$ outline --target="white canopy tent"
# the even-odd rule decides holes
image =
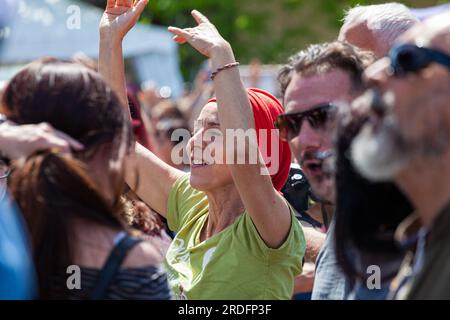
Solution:
[[[51,56],[63,59],[70,59],[76,52],[81,52],[94,59],[98,59],[98,49],[99,37],[98,26],[102,14],[102,10],[86,3],[74,0],[6,0],[9,14],[8,24],[0,29],[0,37],[4,40],[0,54],[0,80],[4,80],[10,77],[22,65],[42,56]],[[133,64],[135,75],[139,82],[153,81],[159,87],[166,86],[171,87],[174,97],[181,93],[183,84],[179,66],[177,46],[172,39],[171,35],[165,28],[161,27],[138,24],[127,36],[124,41],[124,56]]]

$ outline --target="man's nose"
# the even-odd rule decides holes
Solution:
[[[316,129],[312,128],[308,121],[304,120],[299,133],[297,137],[298,138],[298,142],[300,145],[302,149],[312,148],[316,148],[320,147],[324,132],[320,132]]]
[[[368,67],[363,74],[363,78],[366,84],[369,86],[384,87],[392,71],[390,65],[391,65],[390,60],[387,56],[377,61]]]

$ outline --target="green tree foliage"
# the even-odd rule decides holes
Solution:
[[[344,10],[356,5],[374,4],[388,2],[380,0],[248,0],[150,0],[150,4],[142,16],[142,22],[166,26],[190,27],[196,24],[190,16],[190,11],[194,8],[204,13],[218,28],[221,33],[232,45],[238,60],[242,63],[249,63],[253,58],[257,58],[264,63],[283,63],[288,56],[311,43],[316,43],[333,40],[337,34],[344,14]],[[192,79],[199,66],[204,59],[188,45],[180,46],[180,55],[183,74],[187,80]],[[448,2],[435,0],[408,0],[401,2],[410,7],[426,7]],[[105,5],[106,0],[83,0],[101,7]]]

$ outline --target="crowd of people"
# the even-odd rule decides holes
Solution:
[[[256,299],[375,300],[398,299],[450,299],[450,239],[446,229],[450,224],[450,13],[442,12],[420,21],[408,7],[398,3],[358,6],[346,12],[341,30],[333,42],[313,44],[291,56],[278,73],[279,98],[259,88],[247,88],[241,80],[238,62],[231,46],[212,22],[200,12],[193,10],[194,28],[168,27],[176,43],[189,45],[209,60],[201,67],[191,91],[175,101],[168,92],[149,83],[137,89],[127,84],[122,42],[148,4],[148,0],[108,0],[99,28],[100,38],[98,64],[85,57],[75,57],[70,62],[46,57],[30,63],[8,82],[0,94],[0,299]],[[73,269],[80,278],[73,281]]]

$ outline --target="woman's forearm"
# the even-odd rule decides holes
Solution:
[[[137,1],[108,1],[104,12],[100,22],[99,71],[101,75],[105,78],[119,97],[120,101],[128,112],[127,94],[126,89],[125,74],[122,47],[122,41],[126,35],[134,26],[148,3],[148,0],[139,0]]]
[[[254,129],[254,124],[253,115],[248,96],[240,77],[239,69],[236,67],[219,72],[213,81],[218,103],[220,104],[219,111],[220,121],[223,128],[230,129]],[[227,64],[235,62],[235,58],[231,47],[225,43],[212,50],[211,57],[212,67],[214,71]]]
[[[109,84],[118,96],[120,101],[129,114],[125,75],[125,71],[122,47],[122,39],[106,34],[100,33],[99,60],[99,72]]]
[[[218,110],[222,133],[226,142],[227,136],[227,130],[235,130],[239,129],[245,131],[251,129],[251,131],[255,129],[253,112],[249,101],[248,94],[241,80],[239,70],[236,66],[218,73],[214,79],[214,87],[219,107]],[[248,159],[250,154],[256,150],[258,155],[258,163],[251,164],[247,162],[245,166],[231,166],[229,170],[236,171],[250,170],[259,175],[261,169],[264,164],[260,155],[256,138],[256,132],[253,132],[253,139],[249,139],[248,143],[245,143],[244,148],[234,150],[235,155],[235,159],[240,158]],[[232,50],[228,43],[225,43],[211,51],[211,56],[212,67],[215,71],[227,64],[235,62],[235,58]]]
[[[0,124],[0,152],[4,154],[10,158],[12,158],[15,142],[8,133],[10,126],[9,124],[5,122]]]

